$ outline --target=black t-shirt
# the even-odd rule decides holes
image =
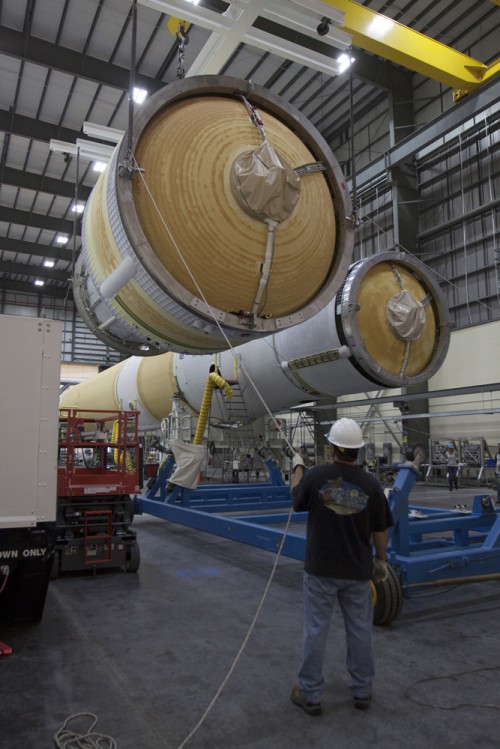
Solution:
[[[367,580],[371,577],[373,553],[370,536],[375,532],[383,532],[394,524],[387,499],[378,480],[358,466],[336,462],[315,468],[305,474],[301,481],[292,491],[293,506],[296,511],[308,511],[305,566],[305,571],[318,576],[357,580]]]

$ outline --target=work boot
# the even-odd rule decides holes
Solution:
[[[354,707],[357,709],[362,710],[366,710],[370,708],[371,696],[372,695],[365,697],[355,697],[353,698],[354,702]]]
[[[315,716],[320,715],[322,711],[321,703],[313,703],[308,701],[303,695],[300,690],[298,685],[296,685],[292,688],[291,697],[291,701],[296,705],[303,709],[308,715]]]

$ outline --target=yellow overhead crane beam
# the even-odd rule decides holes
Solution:
[[[366,7],[353,0],[323,0],[325,4],[329,4],[344,13],[343,31],[351,35],[353,45],[370,52],[453,88],[455,99],[473,90],[500,72],[500,59],[488,66],[478,61]]]

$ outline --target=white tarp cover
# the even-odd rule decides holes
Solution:
[[[294,170],[284,159],[279,156],[269,143],[265,141],[255,149],[241,154],[232,165],[231,180],[233,193],[239,204],[249,213],[263,219],[270,219],[280,223],[290,216],[300,196],[300,179]]]
[[[196,488],[198,482],[200,470],[205,454],[205,447],[202,445],[196,445],[183,442],[179,440],[171,440],[167,443],[174,455],[176,467],[173,473],[169,479],[169,482],[182,487],[192,489]]]
[[[386,317],[389,325],[393,333],[400,339],[406,341],[415,341],[420,337],[425,323],[425,310],[423,304],[414,298],[409,291],[403,290],[393,295],[388,301],[386,309]]]

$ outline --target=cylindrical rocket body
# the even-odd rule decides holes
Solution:
[[[131,403],[141,411],[140,424],[144,428],[157,426],[162,417],[170,413],[171,397],[177,392],[195,412],[199,410],[210,368],[215,366],[226,381],[236,380],[245,408],[245,419],[252,420],[269,410],[275,412],[318,398],[355,393],[381,388],[406,386],[426,381],[440,368],[449,346],[450,329],[442,294],[423,264],[399,252],[388,252],[370,257],[351,266],[337,297],[312,319],[262,340],[255,340],[216,355],[193,356],[173,354],[161,355],[153,359],[136,357],[107,371],[106,388],[113,387],[112,403],[121,402],[124,408]],[[94,408],[103,401],[98,387],[96,403],[92,399],[92,389],[103,375],[99,375],[93,380],[65,391],[62,405]],[[226,400],[220,395],[213,399],[211,417],[226,422],[232,416]]]
[[[110,346],[127,354],[149,355],[169,351],[196,353],[213,352],[266,336],[309,319],[329,303],[337,291],[351,261],[353,246],[350,199],[340,167],[320,133],[297,110],[265,89],[232,77],[208,76],[174,82],[150,98],[134,124],[132,153],[125,136],[95,187],[84,211],[82,253],[75,268],[74,293],[78,310],[93,332]]]

